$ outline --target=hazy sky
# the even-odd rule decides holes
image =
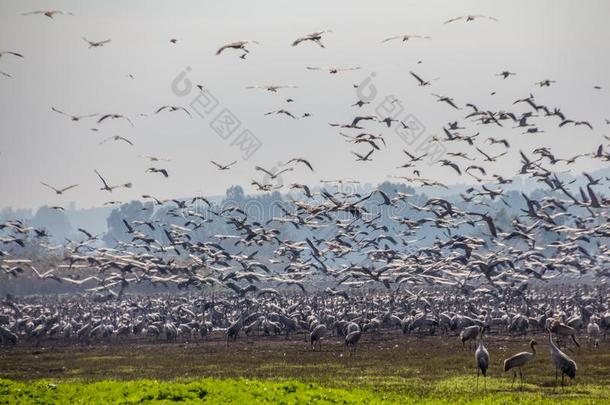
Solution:
[[[228,186],[241,183],[251,193],[250,180],[263,178],[253,170],[256,164],[269,168],[292,157],[305,157],[315,166],[315,174],[302,167],[284,176],[284,181],[317,184],[322,179],[349,177],[373,183],[387,179],[389,175],[411,175],[411,171],[395,169],[406,160],[400,149],[408,147],[392,130],[384,131],[388,147],[373,155],[373,162],[355,162],[351,150],[366,154],[368,147],[349,145],[328,122],[350,122],[356,114],[372,113],[374,109],[349,107],[358,100],[354,86],[374,72],[379,103],[385,95],[395,95],[426,128],[426,135],[442,135],[442,125],[455,120],[468,124],[467,135],[480,131],[482,140],[490,135],[509,139],[512,153],[502,158],[493,171],[510,177],[518,168],[518,149],[529,151],[538,146],[551,146],[559,158],[593,150],[607,133],[610,56],[608,52],[610,1],[534,1],[300,1],[4,1],[0,2],[0,51],[17,51],[26,58],[0,57],[0,70],[14,77],[0,77],[0,206],[29,207],[75,203],[80,207],[99,205],[108,200],[127,201],[148,193],[160,198],[223,194]],[[534,92],[537,102],[561,108],[568,117],[591,121],[594,131],[581,127],[557,128],[557,118],[536,121],[546,133],[523,136],[520,129],[480,126],[462,119],[469,110],[457,111],[433,98],[431,92],[451,96],[461,105],[471,102],[489,109],[526,111],[525,106],[512,106],[513,101]],[[158,107],[167,104],[187,106],[196,94],[181,96],[172,93],[172,81],[189,66],[188,81],[206,86],[219,102],[219,110],[205,119],[195,115],[190,120],[183,112],[153,114]],[[242,123],[239,131],[247,128],[261,140],[263,146],[246,162],[239,149],[210,129],[210,120],[223,108],[228,108]],[[51,105],[72,114],[121,113],[131,117],[135,127],[120,119],[96,125],[96,118],[75,122],[51,111]],[[232,49],[216,57],[215,51],[223,44],[242,39],[257,40],[245,61]],[[447,167],[423,165],[422,176],[450,182],[464,182]],[[325,50],[310,42],[291,48],[290,43],[299,36],[322,29],[334,30],[323,38]],[[93,169],[97,169],[113,184],[133,182],[133,189],[103,192]],[[443,21],[465,13],[495,16],[500,21],[481,20],[443,25]],[[430,35],[431,40],[379,43],[383,38],[404,33]],[[293,84],[299,87],[274,93],[244,88],[256,84]],[[308,66],[363,67],[360,71],[342,72],[336,75],[304,69]],[[45,9],[69,10],[75,16],[21,16],[23,12]],[[312,113],[312,118],[297,120],[263,113],[284,107],[295,114]],[[42,181],[61,187],[76,183],[80,186],[59,197],[38,183]],[[581,159],[573,168],[579,171],[603,167],[600,160]],[[208,161],[228,162],[240,160],[231,170],[219,172]],[[413,71],[432,81],[432,86],[418,87],[408,72]],[[99,143],[113,134],[128,137],[135,146],[119,142]],[[95,41],[113,39],[103,47],[89,49],[82,36]],[[144,172],[150,166],[167,168],[170,178]],[[150,163],[137,155],[152,155],[170,158],[171,162]],[[551,87],[539,88],[533,83],[547,78],[557,80]],[[506,69],[518,74],[505,81],[494,75]],[[486,146],[491,152],[503,151],[497,146]],[[377,134],[382,127],[365,125]],[[169,39],[180,39],[174,46]]]

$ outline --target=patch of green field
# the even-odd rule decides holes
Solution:
[[[307,384],[293,381],[273,382],[250,380],[234,380],[203,379],[189,382],[161,382],[152,380],[122,381],[106,381],[91,383],[65,382],[59,383],[51,383],[47,381],[38,381],[30,384],[0,379],[0,402],[17,403],[74,403],[79,402],[107,404],[112,403],[134,404],[139,403],[197,402],[246,404],[259,403],[380,403],[383,398],[363,390],[346,390],[325,388],[315,384]]]
[[[292,339],[243,339],[227,347],[222,336],[204,341],[169,344],[161,342],[124,342],[112,345],[88,345],[27,347],[23,346],[0,348],[0,403],[102,403],[150,401],[171,402],[170,394],[188,401],[199,401],[197,394],[205,390],[207,400],[213,403],[257,403],[264,402],[303,403],[310,402],[343,403],[482,403],[587,403],[610,404],[610,342],[604,342],[597,348],[588,345],[568,351],[578,365],[577,378],[554,390],[555,371],[543,336],[539,338],[541,348],[535,359],[523,369],[526,384],[521,388],[518,380],[512,388],[512,373],[503,373],[503,359],[527,348],[527,339],[490,336],[485,342],[491,356],[486,387],[481,376],[477,388],[474,352],[464,348],[455,337],[434,337],[420,338],[389,332],[364,335],[355,353],[348,354],[341,339],[330,337],[326,340],[322,351],[313,351],[300,337]]]
[[[274,381],[231,379],[203,379],[185,382],[180,381],[164,382],[153,380],[113,381],[103,381],[91,383],[73,382],[52,383],[44,380],[28,383],[0,379],[0,403],[97,403],[101,404],[118,403],[126,404],[149,403],[197,402],[246,404],[267,403],[298,404],[303,403],[343,404],[373,404],[384,403],[417,404],[539,404],[560,401],[565,404],[598,403],[608,403],[608,390],[598,386],[581,386],[567,389],[556,394],[543,394],[533,386],[525,385],[521,391],[511,391],[501,382],[489,382],[487,388],[475,390],[475,379],[468,377],[441,380],[427,395],[420,395],[416,391],[399,394],[390,390],[384,393],[361,389],[344,389],[324,387],[318,384],[293,381]]]

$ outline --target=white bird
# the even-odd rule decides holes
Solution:
[[[399,39],[403,40],[402,41],[402,42],[406,42],[413,38],[414,39],[431,39],[431,37],[429,36],[423,36],[415,34],[401,34],[395,36],[389,37],[382,40],[381,43],[383,43],[394,40]]]
[[[297,39],[293,41],[292,46],[296,46],[305,41],[311,41],[319,45],[321,48],[325,48],[324,46],[321,42],[322,35],[326,33],[331,33],[334,31],[330,30],[321,30],[323,31],[319,31],[308,34]]]
[[[225,49],[237,49],[242,50],[248,54],[250,50],[246,49],[246,46],[251,43],[258,44],[260,43],[254,40],[245,40],[241,41],[238,41],[227,44],[222,46],[216,51],[216,55],[220,55]]]
[[[63,280],[69,283],[74,285],[79,286],[89,281],[94,280],[101,282],[100,278],[93,276],[92,276],[82,279],[74,279],[66,277],[61,277],[61,280]]]
[[[42,280],[46,279],[50,279],[54,280],[58,282],[62,282],[61,281],[58,276],[54,274],[55,269],[51,269],[43,273],[41,273],[34,267],[30,265],[30,267],[34,273],[37,278]]]

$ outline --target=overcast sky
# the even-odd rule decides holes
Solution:
[[[160,198],[223,194],[228,186],[241,183],[248,193],[254,190],[249,181],[263,178],[253,170],[256,164],[269,168],[292,157],[304,157],[313,163],[315,174],[301,167],[284,176],[284,181],[318,184],[321,179],[348,177],[375,184],[391,175],[411,175],[410,171],[395,168],[405,161],[401,148],[415,149],[417,144],[407,145],[391,130],[384,131],[388,148],[374,154],[372,162],[356,162],[351,150],[366,154],[368,147],[349,145],[328,122],[349,123],[356,114],[372,113],[386,95],[394,95],[425,127],[424,137],[442,134],[442,125],[457,119],[469,126],[465,133],[506,138],[511,142],[511,153],[500,160],[493,172],[511,177],[518,169],[518,149],[530,151],[539,146],[551,146],[559,158],[594,150],[607,132],[610,56],[608,52],[610,3],[606,1],[351,1],[112,1],[4,1],[0,2],[0,51],[17,51],[26,57],[21,59],[6,55],[0,58],[0,70],[14,77],[0,76],[0,207],[37,207],[41,205],[65,205],[74,200],[78,207],[98,206],[109,200],[127,201],[148,193]],[[480,126],[463,119],[469,109],[458,111],[432,97],[431,92],[451,96],[460,105],[470,102],[492,110],[526,111],[525,106],[512,106],[513,101],[533,93],[538,103],[560,108],[570,118],[590,121],[595,130],[584,127],[557,127],[557,118],[536,121],[545,134],[523,136],[520,129]],[[231,144],[235,134],[225,141],[210,126],[211,120],[225,107],[242,122],[238,132],[248,128],[263,144],[247,161],[237,146]],[[188,106],[197,93],[179,95],[172,92],[172,81],[189,66],[188,82],[205,86],[219,103],[212,115],[201,118]],[[358,100],[355,85],[371,75],[378,95],[372,105],[359,109],[349,106]],[[50,110],[52,106],[75,115],[115,113],[125,114],[136,124],[133,128],[124,120],[109,120],[97,125],[95,117],[75,122]],[[239,59],[240,51],[228,50],[218,57],[215,52],[222,44],[245,39],[258,40],[245,60]],[[446,167],[423,165],[422,176],[449,182],[465,182]],[[299,36],[322,29],[334,30],[323,37],[325,50],[310,42],[291,48],[291,42]],[[112,184],[133,182],[133,189],[104,193],[93,169],[99,170]],[[446,19],[465,14],[485,14],[499,19],[443,24]],[[256,84],[291,84],[299,87],[274,93],[244,88]],[[383,38],[404,33],[427,35],[433,39],[379,43]],[[363,67],[335,75],[304,69],[308,66]],[[164,104],[187,106],[194,115],[192,119],[181,112],[154,114],[155,110]],[[71,11],[75,16],[57,15],[52,19],[39,15],[21,16],[24,12],[49,9]],[[582,159],[569,168],[578,172],[603,167],[600,160]],[[307,111],[312,117],[298,120],[263,113],[283,107],[300,116]],[[80,184],[60,197],[38,183],[42,181],[59,187]],[[209,161],[238,162],[231,170],[220,172]],[[433,85],[419,88],[408,71],[414,70]],[[103,47],[89,49],[82,36],[94,41],[113,39]],[[170,178],[144,172],[151,166],[167,168]],[[135,143],[99,142],[112,135],[122,135]],[[151,163],[138,155],[155,155],[172,161]],[[557,80],[551,87],[539,88],[533,83],[545,79]],[[494,75],[506,69],[518,74],[506,80]],[[382,127],[365,125],[377,134]],[[498,146],[488,146],[489,151],[502,151]],[[460,146],[447,146],[456,152]]]

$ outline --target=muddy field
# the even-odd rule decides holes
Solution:
[[[403,392],[427,394],[443,380],[467,376],[476,376],[473,351],[463,347],[456,336],[406,336],[397,330],[364,335],[355,353],[351,356],[338,337],[329,337],[323,342],[322,351],[312,351],[301,334],[287,339],[283,337],[240,337],[239,341],[228,346],[221,335],[194,342],[115,341],[111,344],[98,344],[67,346],[53,345],[50,341],[40,346],[5,347],[0,349],[0,378],[16,380],[34,380],[38,379],[92,381],[108,379],[135,379],[148,378],[164,380],[206,378],[293,379],[305,382],[315,382],[329,387],[346,388],[360,387],[376,391],[388,390],[397,393]],[[584,339],[580,349],[569,347],[566,352],[578,363],[577,379],[569,383],[569,389],[574,394],[588,386],[610,381],[610,342],[603,342],[596,349]],[[512,375],[502,372],[502,360],[520,351],[527,350],[529,338],[490,336],[484,340],[492,358],[488,382],[510,384]],[[552,389],[556,372],[550,362],[547,335],[535,336],[538,341],[538,355],[524,371],[527,384],[525,390]]]

